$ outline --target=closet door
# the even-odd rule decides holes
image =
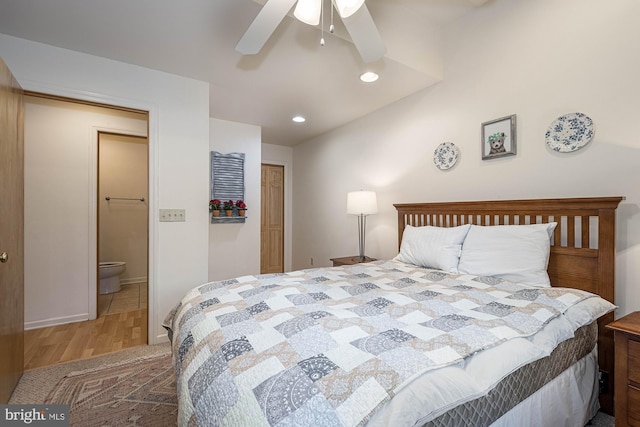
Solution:
[[[276,165],[263,164],[261,172],[261,273],[277,273],[284,272],[284,167]]]
[[[22,90],[4,62],[0,58],[0,296],[0,404],[7,403],[22,374],[24,361],[24,252],[23,248],[24,232],[24,162],[23,129],[24,117],[23,94]]]

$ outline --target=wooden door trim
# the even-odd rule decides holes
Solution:
[[[111,109],[116,110],[135,113],[144,114],[148,115],[148,111],[144,110],[111,104],[94,101],[80,99],[68,97],[27,90],[25,90],[24,95],[38,98],[54,100],[65,102]]]

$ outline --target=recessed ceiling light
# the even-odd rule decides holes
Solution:
[[[366,83],[370,83],[374,82],[378,80],[379,76],[378,74],[374,72],[368,71],[369,72],[365,72],[360,76],[360,80]]]
[[[302,116],[295,116],[291,119],[295,122],[298,123],[304,123],[306,120],[306,118]]]

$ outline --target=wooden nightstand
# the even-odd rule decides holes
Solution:
[[[640,426],[640,312],[634,312],[605,326],[614,331],[615,347],[615,427],[626,426]]]
[[[377,260],[375,258],[365,257],[365,261],[360,261],[358,256],[350,256],[348,257],[337,258],[333,258],[329,259],[333,262],[334,267],[338,266],[349,265],[353,265],[363,262],[361,263],[366,263],[371,262]]]

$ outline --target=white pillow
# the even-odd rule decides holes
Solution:
[[[472,225],[464,242],[458,268],[460,273],[482,276],[494,276],[507,280],[540,287],[551,287],[547,271],[550,251],[550,241],[557,222],[545,224],[490,226],[480,226]]]
[[[427,268],[439,269],[449,273],[458,273],[458,265],[462,244],[471,225],[467,225],[449,228],[428,226],[416,227],[410,225],[406,225],[404,230],[399,254],[393,259],[403,262]]]

